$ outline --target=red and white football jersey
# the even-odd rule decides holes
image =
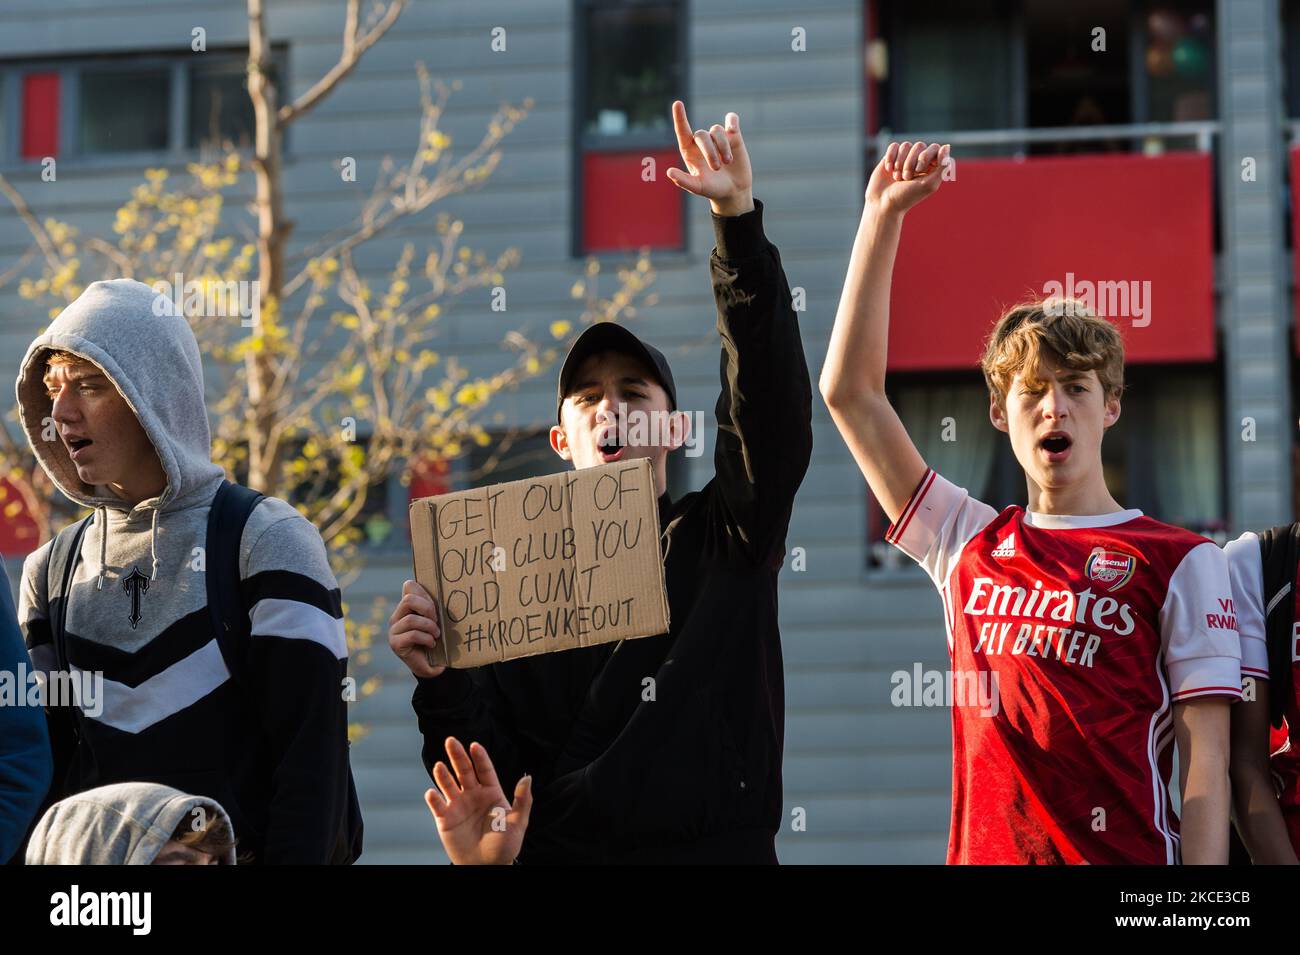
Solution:
[[[922,565],[941,592],[952,665],[953,797],[948,863],[1096,863],[1173,864],[1180,861],[1178,826],[1169,795],[1174,737],[1172,704],[1201,696],[1241,697],[1240,651],[1226,555],[1200,535],[1153,520],[1136,510],[1084,517],[1037,514],[1015,505],[999,513],[930,470],[919,484],[886,538]]]
[[[1232,587],[1239,615],[1243,676],[1252,676],[1266,680],[1270,677],[1265,625],[1265,607],[1263,591],[1263,569],[1259,536],[1252,532],[1247,532],[1225,546],[1230,566]],[[1283,706],[1284,722],[1283,732],[1274,731],[1270,736],[1271,769],[1281,808],[1293,848],[1300,855],[1300,625],[1293,624],[1291,642],[1292,693]],[[1300,595],[1292,586],[1292,620],[1300,620]],[[1296,584],[1300,585],[1299,570]]]

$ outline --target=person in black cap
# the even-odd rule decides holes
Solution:
[[[668,361],[659,350],[641,340],[625,327],[612,322],[598,322],[582,333],[572,345],[558,376],[556,424],[550,431],[550,442],[556,453],[579,468],[644,457],[653,460],[658,494],[666,494],[666,454],[682,445],[689,435],[690,418],[677,410],[676,391]],[[630,443],[629,432],[639,428],[646,441]]]
[[[478,743],[491,754],[505,793],[531,773],[536,798],[518,859],[522,863],[777,862],[774,837],[782,822],[783,670],[777,614],[777,585],[794,498],[811,455],[811,385],[791,296],[777,250],[766,238],[737,114],[727,113],[726,124],[692,132],[682,103],[676,102],[672,114],[685,170],[669,169],[668,178],[687,192],[710,199],[716,242],[710,263],[721,345],[715,475],[702,489],[672,501],[666,489],[666,457],[689,437],[689,417],[678,410],[675,383],[664,355],[616,323],[593,324],[574,344],[560,372],[552,448],[577,469],[640,456],[654,461],[671,625],[669,634],[512,660],[467,671],[430,666],[424,652],[438,640],[437,609],[427,592],[410,580],[390,621],[389,645],[418,678],[412,701],[424,739],[424,766],[432,767],[450,737]],[[641,414],[658,417],[664,428],[624,428]],[[649,441],[624,441],[631,434],[649,436]]]

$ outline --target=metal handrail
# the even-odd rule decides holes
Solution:
[[[1221,132],[1221,124],[1217,121],[1170,122],[1031,128],[921,132],[902,134],[882,128],[873,139],[878,154],[892,141],[913,141],[949,143],[953,145],[1018,145],[1047,142],[1080,142],[1110,139],[1129,139],[1195,137],[1198,151],[1209,151],[1214,137]],[[1293,130],[1300,124],[1293,124]]]

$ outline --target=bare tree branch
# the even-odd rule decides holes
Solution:
[[[35,255],[35,248],[29,248],[23,254],[14,267],[0,274],[0,287],[4,286],[23,270]]]
[[[359,0],[348,0],[345,16],[345,25],[343,39],[343,59],[349,59],[353,54],[357,38],[360,6]]]
[[[129,257],[124,254],[112,244],[98,237],[92,237],[86,243],[87,247],[97,252],[118,266],[121,278],[134,278],[134,266]]]
[[[352,71],[366,51],[387,33],[403,10],[406,0],[391,0],[383,16],[377,24],[358,38],[358,0],[349,0],[347,11],[342,53],[338,62],[319,80],[293,103],[281,107],[276,118],[283,128],[309,111],[336,87],[338,83]]]
[[[442,199],[465,192],[473,186],[465,174],[476,166],[481,166],[481,178],[486,179],[501,160],[501,152],[496,148],[532,106],[532,99],[525,100],[523,109],[506,104],[498,109],[480,140],[470,151],[454,162],[445,159],[431,179],[421,175],[425,161],[423,154],[427,137],[436,131],[438,120],[447,97],[445,85],[438,83],[438,100],[434,100],[429,92],[430,80],[423,64],[417,64],[423,110],[420,133],[415,153],[410,162],[389,174],[386,182],[377,184],[348,233],[339,230],[308,249],[313,258],[338,257],[355,249],[401,220],[421,212]],[[305,266],[283,284],[283,294],[287,296],[297,291],[309,277]]]
[[[32,235],[50,268],[57,269],[63,264],[45,227],[39,222],[22,196],[3,175],[0,175],[0,191],[9,201]]]

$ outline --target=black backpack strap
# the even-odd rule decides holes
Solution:
[[[249,693],[248,676],[251,648],[251,624],[240,588],[240,545],[246,521],[265,495],[242,486],[224,480],[211,505],[206,536],[206,586],[209,609],[221,652],[233,679],[242,693]],[[364,827],[354,778],[349,765],[344,812],[331,861],[335,864],[351,864],[361,855]]]
[[[211,503],[206,533],[205,575],[208,607],[221,652],[232,678],[241,689],[246,686],[249,649],[250,624],[240,590],[240,546],[244,528],[251,513],[265,497],[259,492],[224,480]]]
[[[1296,603],[1294,590],[1300,556],[1300,524],[1293,523],[1272,528],[1260,534],[1266,643],[1268,651],[1270,690],[1270,721],[1275,726],[1281,726],[1287,700],[1292,692],[1291,642]]]
[[[92,515],[62,529],[55,537],[47,565],[47,604],[50,628],[57,669],[67,671],[66,636],[67,607],[74,573],[79,560],[82,542],[93,517]]]

